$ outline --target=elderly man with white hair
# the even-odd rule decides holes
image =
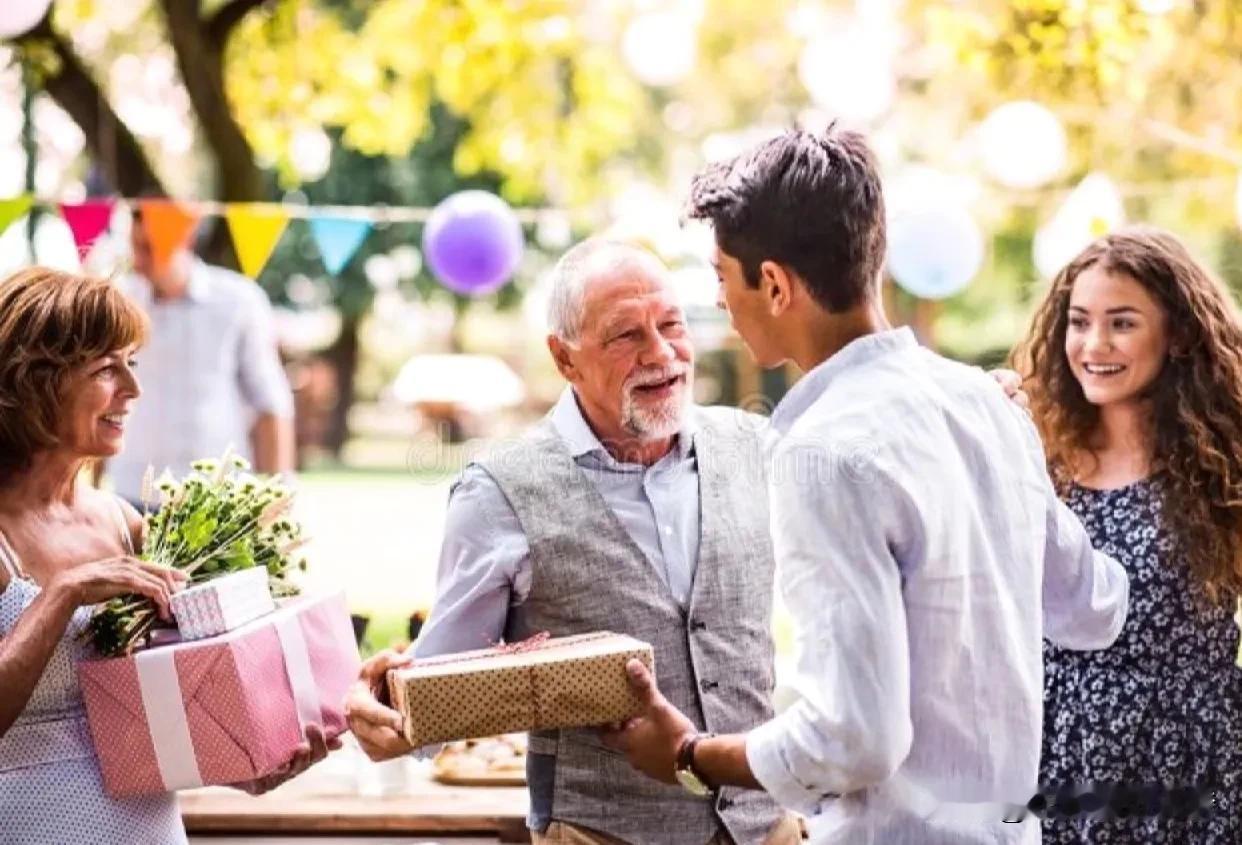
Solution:
[[[773,561],[758,420],[735,409],[698,407],[691,400],[694,360],[685,317],[662,262],[636,246],[596,238],[570,249],[554,270],[548,347],[568,386],[551,412],[509,448],[468,467],[451,493],[441,557],[437,600],[411,656],[422,657],[474,649],[502,639],[519,640],[543,630],[559,637],[605,629],[620,632],[654,644],[662,691],[704,731],[725,733],[749,729],[769,718],[774,676],[770,625]],[[712,793],[656,783],[631,770],[623,757],[604,746],[594,729],[535,732],[529,745],[530,826],[534,843],[613,843],[689,845],[797,842],[801,826],[763,793],[725,789]],[[381,702],[384,672],[411,659],[388,651],[369,660],[349,699],[350,725],[372,760],[386,759],[413,751],[400,735],[401,716]]]

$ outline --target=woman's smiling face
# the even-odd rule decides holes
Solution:
[[[1097,264],[1083,271],[1074,282],[1070,300],[1065,350],[1071,370],[1081,386],[1087,401],[1097,406],[1139,401],[1160,373],[1168,356],[1168,328],[1165,310],[1144,286],[1126,274],[1112,273]]]

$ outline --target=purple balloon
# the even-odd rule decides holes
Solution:
[[[479,296],[492,292],[505,284],[516,270],[524,251],[524,237],[519,223],[512,209],[499,197],[482,190],[467,190],[455,194],[442,201],[432,212],[423,233],[423,252],[429,266],[438,279],[448,288],[464,295]]]

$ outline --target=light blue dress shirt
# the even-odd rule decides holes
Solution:
[[[437,595],[430,615],[412,651],[416,658],[488,647],[502,638],[510,606],[521,604],[529,593],[531,570],[529,546],[517,516],[491,475],[477,465],[470,465],[451,493],[439,563]],[[566,388],[551,413],[551,421],[578,466],[586,473],[678,602],[687,607],[698,557],[700,533],[698,472],[693,446],[693,408],[689,409],[672,451],[650,466],[618,462],[606,451],[582,415],[572,389]]]
[[[807,374],[786,396],[771,419],[770,503],[779,589],[795,625],[794,704],[747,736],[747,759],[756,778],[783,806],[808,814],[813,843],[941,845],[1039,843],[1039,823],[1003,824],[1006,803],[1025,805],[1036,785],[1042,728],[1042,639],[1080,650],[1111,645],[1124,624],[1129,582],[1120,564],[1093,551],[1082,525],[1054,494],[1034,425],[985,373],[922,350],[907,328],[859,338]]]
[[[231,445],[235,453],[250,458],[250,429],[257,414],[268,413],[287,418],[293,415],[292,393],[280,361],[269,300],[263,290],[248,277],[194,260],[186,296],[173,300],[155,300],[150,284],[137,276],[123,277],[118,284],[147,314],[151,322],[148,341],[138,352],[136,373],[143,390],[127,420],[123,452],[108,462],[108,473],[118,494],[132,501],[140,500],[143,475],[150,464],[157,474],[169,467],[177,477],[189,472],[191,461],[219,456]]]

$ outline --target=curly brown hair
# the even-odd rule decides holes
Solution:
[[[1242,325],[1227,290],[1171,233],[1149,226],[1129,226],[1094,241],[1056,276],[1045,300],[1036,312],[1028,338],[1016,349],[1011,360],[1031,398],[1031,408],[1046,445],[1049,468],[1059,492],[1064,495],[1072,481],[1091,469],[1096,459],[1089,447],[1099,419],[1099,409],[1087,401],[1064,352],[1071,293],[1077,276],[1093,266],[1131,278],[1145,288],[1165,311],[1170,354],[1145,394],[1153,409],[1148,425],[1154,472],[1160,474],[1163,512],[1192,576],[1212,602],[1225,604],[1242,595]]]
[[[34,454],[58,446],[58,422],[70,376],[77,367],[115,351],[140,344],[147,338],[147,316],[108,280],[67,273],[42,267],[34,267],[17,272],[0,282],[0,483],[29,468]]]

